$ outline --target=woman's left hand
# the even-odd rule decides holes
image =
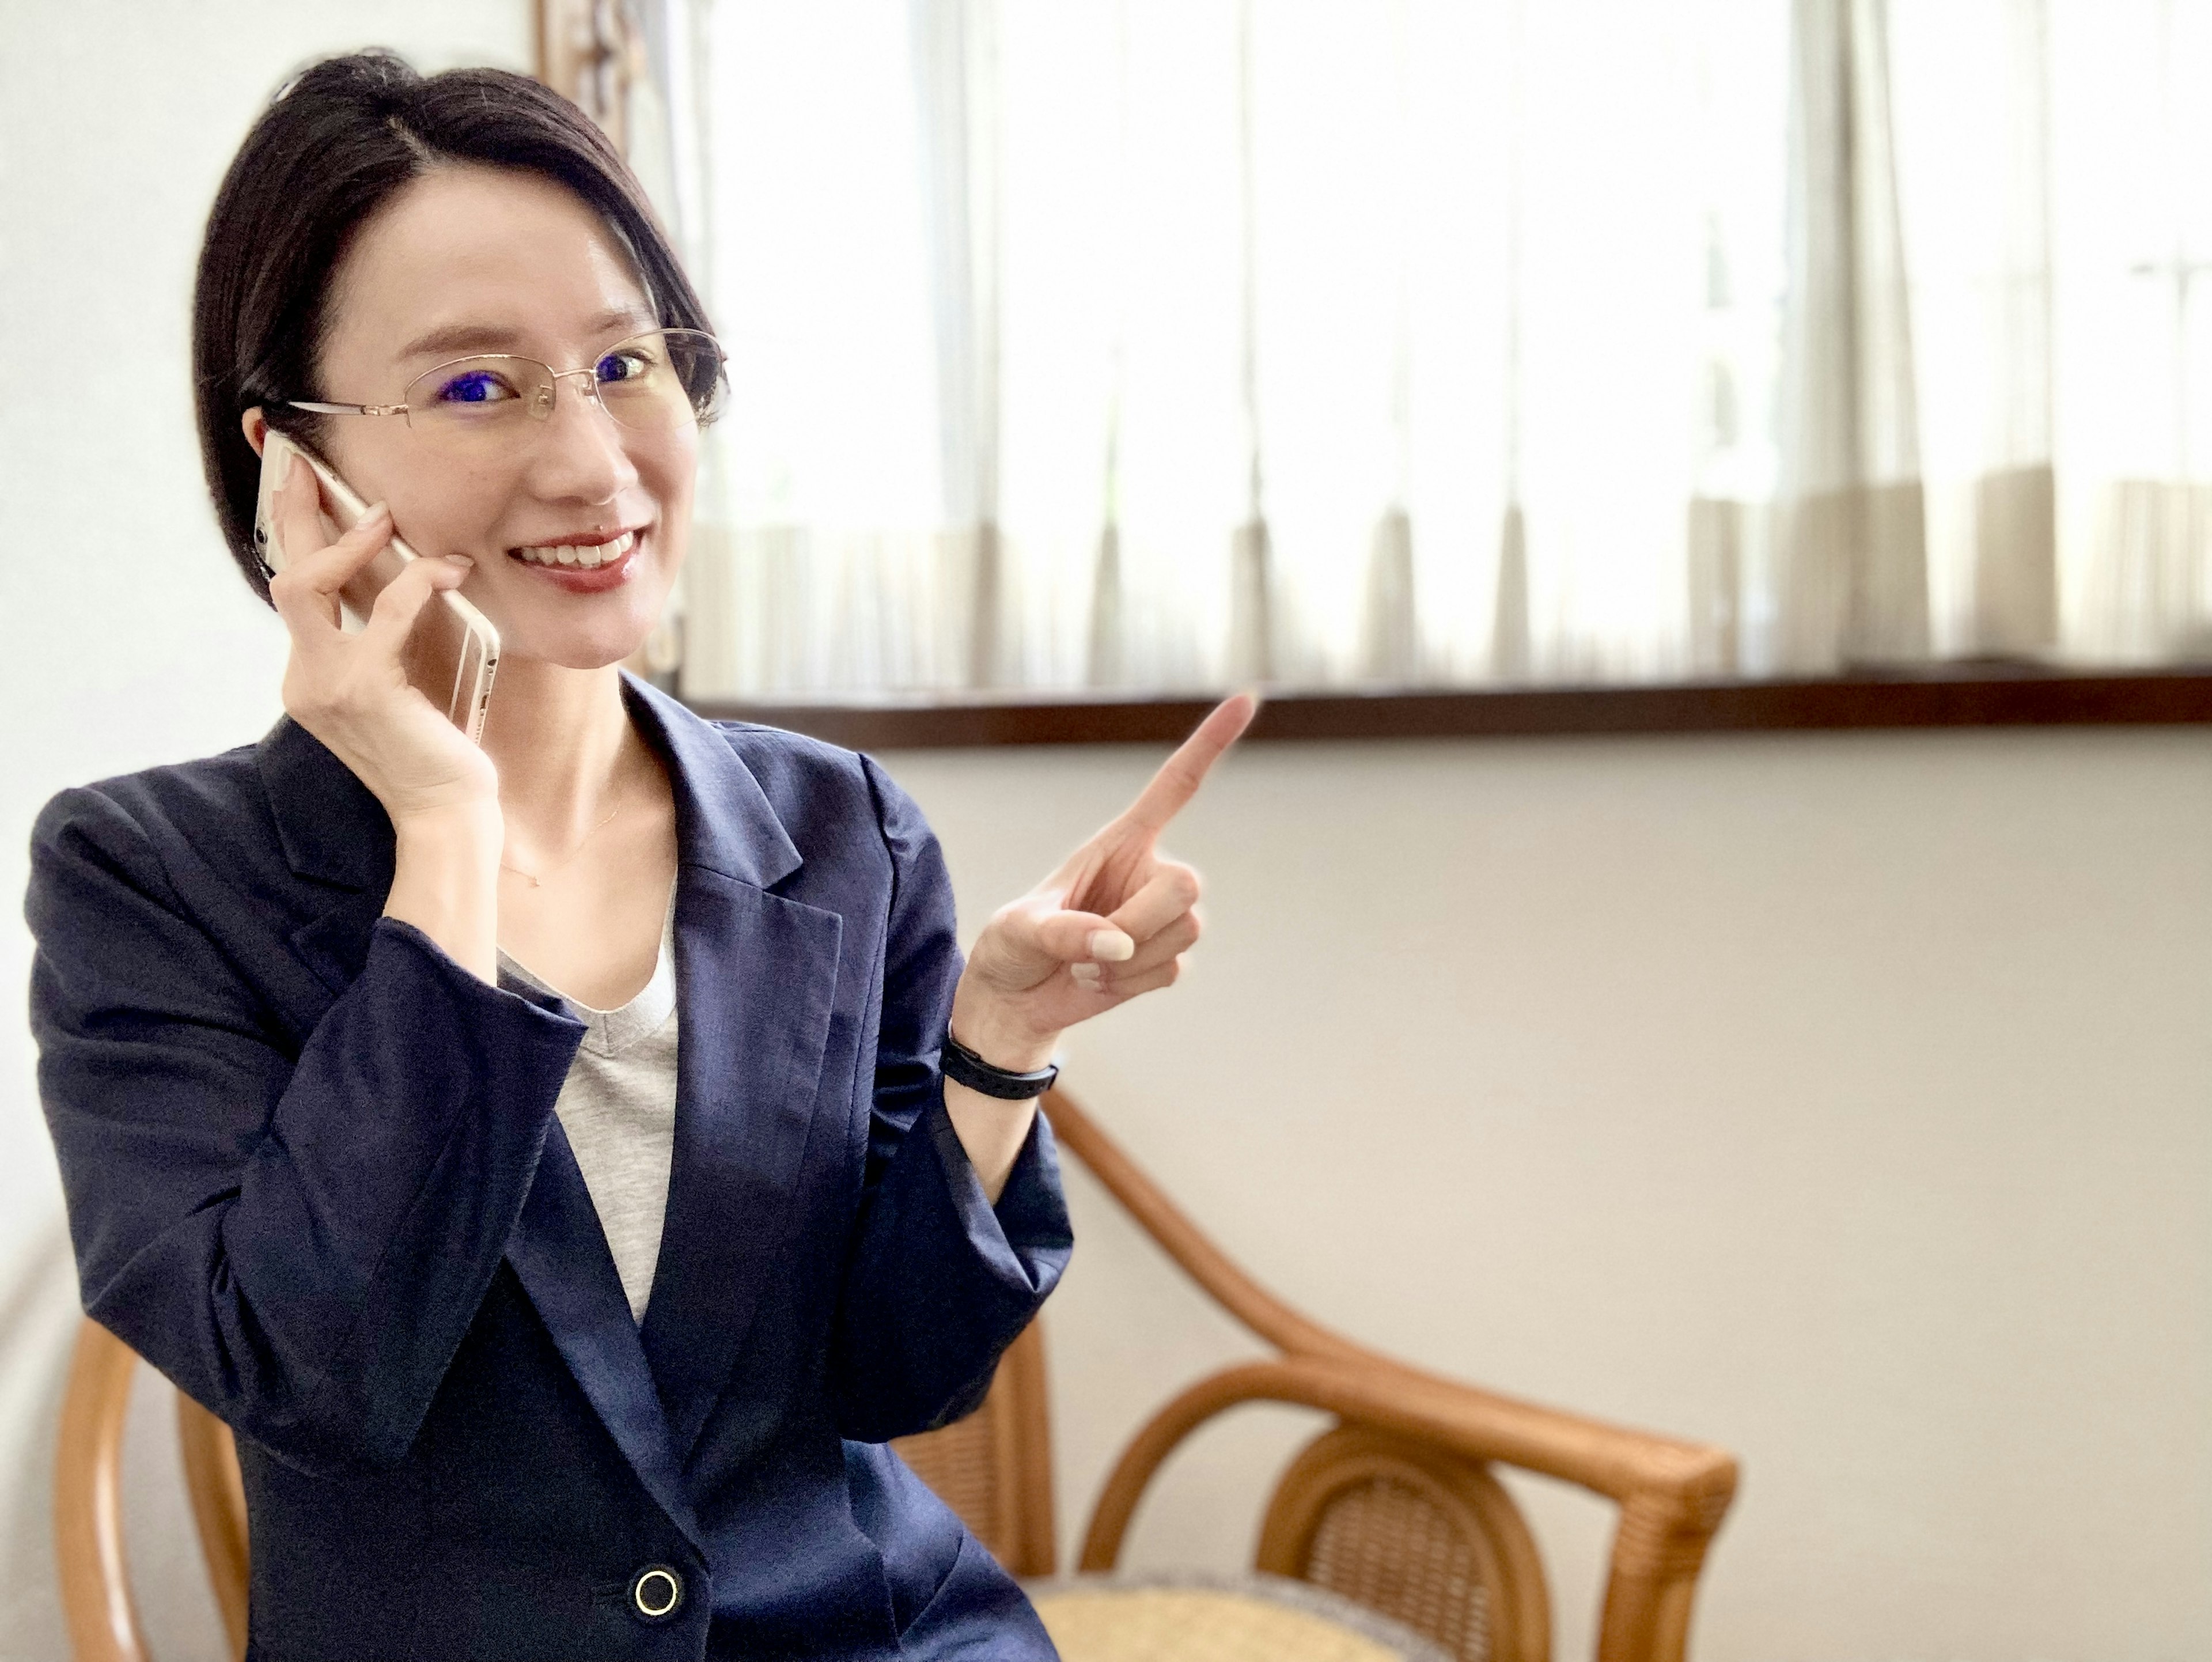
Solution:
[[[1028,1072],[1044,1066],[1060,1032],[1071,1025],[1176,980],[1183,953],[1198,939],[1200,880],[1192,868],[1160,856],[1158,840],[1169,822],[1194,795],[1213,764],[1249,724],[1257,704],[1242,693],[1220,703],[1166,763],[1128,809],[1079,847],[1042,884],[994,914],[976,941],[955,995],[950,1026],[956,1038],[997,1068]]]

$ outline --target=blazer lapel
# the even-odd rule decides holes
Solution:
[[[256,759],[280,844],[294,873],[339,888],[374,892],[380,901],[389,890],[394,866],[394,837],[390,820],[380,802],[340,759],[287,715],[256,745]]]
[[[678,898],[678,1098],[674,1152],[664,1232],[641,1338],[680,1450],[688,1452],[732,1369],[764,1281],[776,1275],[812,1122],[830,1019],[843,921],[837,916],[738,884],[714,872],[687,871]]]
[[[696,1547],[701,1535],[683,1488],[673,1443],[641,1349],[638,1332],[592,1202],[562,1129],[557,1121],[550,1127],[529,1193],[506,1255],[577,1382],[653,1499]]]
[[[842,932],[841,916],[767,892],[800,861],[760,788],[717,730],[641,685],[631,682],[635,705],[659,737],[677,781],[680,861],[676,920],[679,1020],[678,1099],[670,1190],[656,1272],[641,1338],[680,1454],[688,1454],[733,1369],[764,1283],[773,1276],[790,1230],[833,1012]]]

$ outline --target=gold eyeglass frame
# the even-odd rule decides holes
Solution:
[[[628,430],[648,432],[669,429],[641,427],[625,420],[600,397],[597,362],[633,344],[651,338],[704,344],[714,357],[714,393],[703,409],[687,394],[696,423],[703,427],[720,411],[722,393],[726,391],[727,354],[715,337],[707,332],[674,326],[644,330],[597,351],[592,364],[560,371],[543,361],[514,352],[465,354],[428,368],[410,380],[403,392],[410,395],[422,383],[465,364],[503,362],[534,368],[544,372],[546,390],[543,396],[526,396],[519,399],[530,420],[542,423],[550,419],[558,403],[561,383],[581,376],[587,390],[579,393]],[[413,431],[413,403],[363,404],[289,399],[282,401],[289,408],[322,415],[401,416]],[[674,374],[673,354],[669,355],[671,373]]]

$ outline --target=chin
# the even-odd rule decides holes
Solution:
[[[570,670],[596,670],[623,663],[640,649],[651,634],[650,623],[631,628],[583,632],[559,630],[540,631],[525,630],[502,641],[502,656],[507,659],[539,662]]]
[[[502,658],[513,661],[533,661],[574,670],[597,669],[623,661],[645,644],[665,610],[666,594],[658,584],[653,594],[603,597],[584,606],[563,607],[549,616],[547,608],[529,604],[483,606],[501,633]]]
[[[532,604],[538,596],[497,596],[507,605],[483,607],[501,632],[503,658],[517,661],[534,661],[574,670],[595,670],[624,661],[643,646],[665,612],[670,585],[659,582],[630,585],[616,594],[598,596],[582,603]]]

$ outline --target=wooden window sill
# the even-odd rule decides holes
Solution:
[[[2212,725],[2212,672],[2078,673],[2027,667],[1950,665],[1923,673],[1790,680],[1483,690],[1285,692],[1268,697],[1249,739],[1328,740],[1639,734],[1995,727]],[[767,722],[856,749],[1169,742],[1184,736],[1211,705],[1206,698],[976,696],[927,702],[812,703],[693,701],[702,715]]]

